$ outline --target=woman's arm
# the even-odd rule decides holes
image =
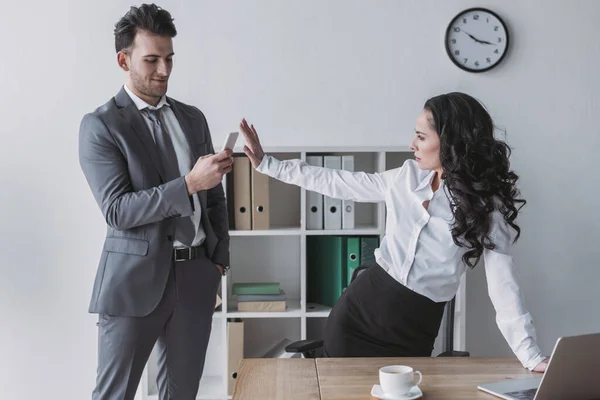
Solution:
[[[503,220],[502,214],[496,211],[493,220],[490,235],[497,248],[493,250],[485,249],[483,254],[489,295],[496,312],[496,322],[505,339],[524,367],[542,373],[545,366],[544,362],[545,358],[536,343],[536,334],[531,315],[526,311],[514,267],[514,260],[510,254],[511,238],[508,224]]]
[[[384,201],[389,186],[400,169],[391,170],[381,173],[352,172],[313,166],[301,160],[289,160],[281,161],[269,156],[265,155],[261,145],[256,131],[253,126],[248,126],[247,122],[243,120],[240,127],[246,141],[244,151],[257,171],[283,182],[296,185],[308,190],[316,192],[334,198],[353,200],[357,202],[375,202]]]
[[[534,371],[545,359],[536,342],[536,334],[531,315],[526,311],[514,270],[514,261],[512,256],[495,252],[490,250],[484,250],[485,267],[488,286],[488,292],[496,312],[496,322],[505,339],[524,367]]]
[[[384,201],[387,190],[388,183],[398,171],[393,169],[380,174],[376,173],[354,172],[312,166],[301,160],[278,160],[273,157],[265,155],[262,161],[256,170],[288,184],[293,184],[308,190],[320,193],[329,197],[360,202],[375,202]]]

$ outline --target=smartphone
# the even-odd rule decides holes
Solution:
[[[232,132],[228,134],[228,135],[221,151],[223,151],[226,149],[231,149],[233,152],[235,144],[239,135],[239,132]]]

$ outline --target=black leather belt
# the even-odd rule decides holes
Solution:
[[[197,247],[175,248],[173,249],[173,253],[174,261],[177,262],[184,261],[193,260],[200,257],[205,255],[205,250],[203,246],[195,246]]]

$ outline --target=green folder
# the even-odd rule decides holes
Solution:
[[[379,244],[379,237],[360,237],[360,265],[370,265],[375,264],[376,260],[375,261],[374,251],[378,248]]]
[[[335,236],[309,236],[307,239],[307,298],[308,302],[315,303],[332,307],[341,295],[343,290],[345,281],[344,256],[344,238]]]
[[[361,265],[361,254],[360,243],[361,239],[358,237],[346,237],[345,250],[345,262],[346,276],[345,283],[344,287],[347,287],[351,282],[353,273],[355,269]]]
[[[238,295],[261,294],[265,295],[268,294],[280,294],[280,284],[277,282],[252,282],[250,283],[234,283],[232,286],[232,294]]]

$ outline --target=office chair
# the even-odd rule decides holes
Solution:
[[[454,350],[454,325],[455,303],[455,298],[453,298],[445,305],[445,321],[443,351],[436,357],[469,357],[470,353],[466,351],[460,351]],[[292,343],[285,347],[286,353],[299,353],[305,358],[315,358],[324,356],[323,340],[300,340]],[[357,276],[369,267],[365,265],[355,269],[351,278],[351,284]]]

